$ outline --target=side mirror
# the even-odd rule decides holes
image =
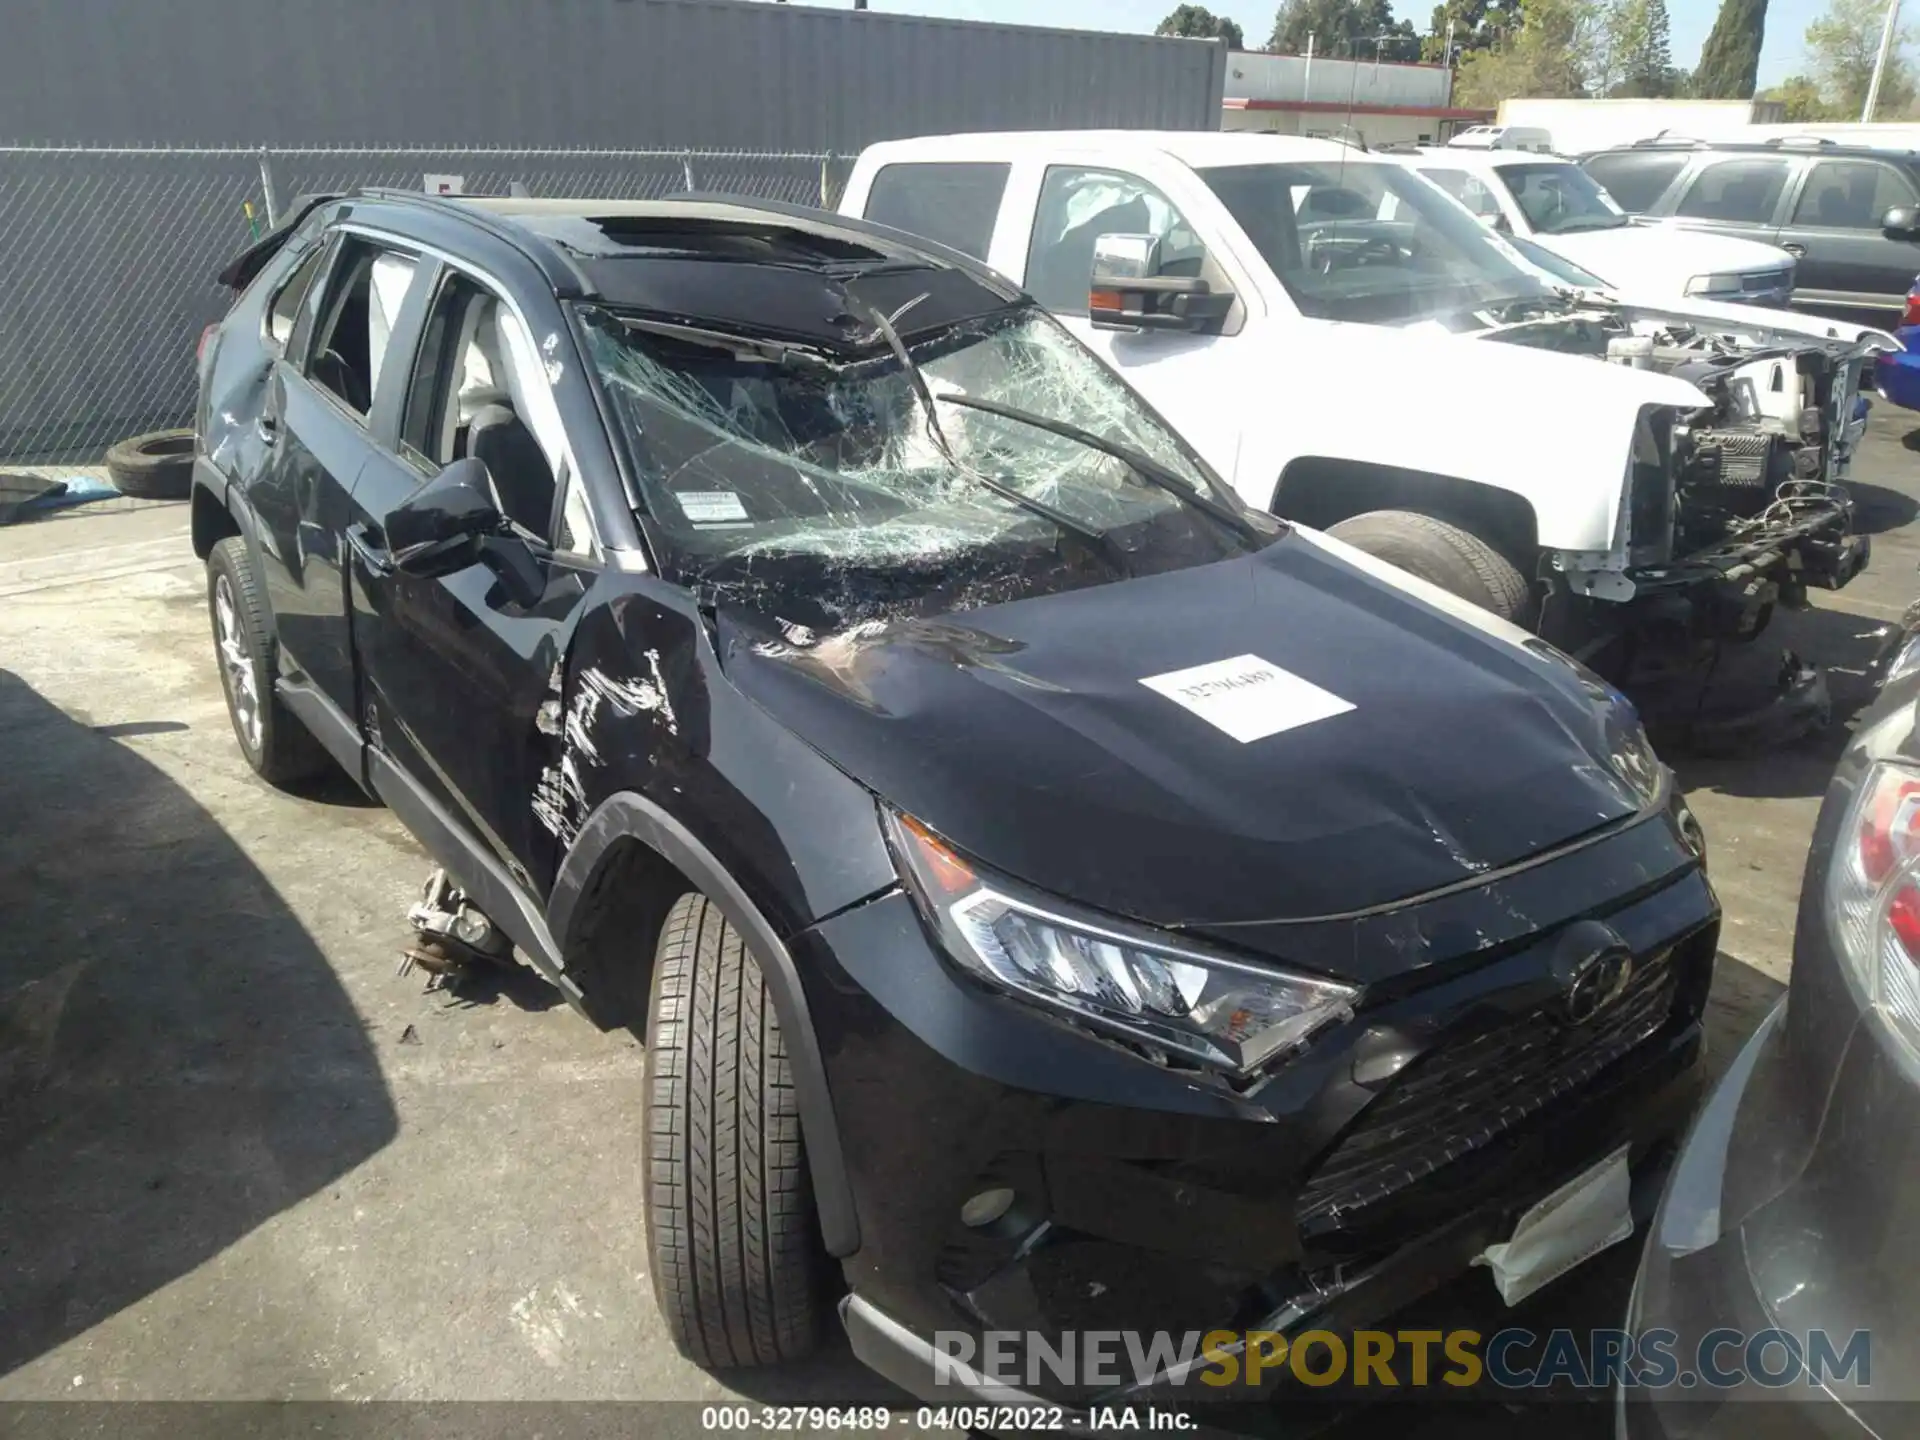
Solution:
[[[470,457],[451,462],[400,506],[389,512],[382,523],[392,564],[401,571],[422,578],[445,576],[478,562],[482,540],[510,529],[501,509],[486,465],[479,459]]]
[[[1093,328],[1113,330],[1172,330],[1201,333],[1217,333],[1225,321],[1235,298],[1231,290],[1215,291],[1204,278],[1161,275],[1161,241],[1150,234],[1109,233],[1096,238],[1090,281],[1089,315]]]
[[[1881,227],[1886,237],[1902,240],[1920,240],[1920,207],[1908,205],[1890,207],[1881,218]]]
[[[1513,228],[1510,220],[1504,211],[1499,211],[1490,217],[1487,222],[1494,231],[1501,234],[1513,234]]]

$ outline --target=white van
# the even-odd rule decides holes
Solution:
[[[1536,153],[1552,153],[1551,135],[1547,130],[1537,127],[1490,125],[1475,125],[1458,132],[1446,142],[1449,147],[1468,149],[1497,149],[1526,151]]]

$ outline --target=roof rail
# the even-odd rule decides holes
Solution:
[[[1707,142],[1698,138],[1678,135],[1666,130],[1661,130],[1654,135],[1632,142],[1632,148],[1656,148],[1663,147],[1686,148],[1695,148],[1705,146]]]
[[[1782,136],[1770,137],[1763,142],[1767,147],[1777,148],[1807,146],[1812,147],[1833,147],[1838,143],[1832,138],[1809,135],[1802,136]]]
[[[397,187],[364,186],[351,193],[373,199],[418,204],[461,219],[510,247],[536,266],[556,288],[556,293],[589,299],[597,292],[583,268],[559,247],[550,244],[481,207],[465,202],[490,197],[436,194]]]

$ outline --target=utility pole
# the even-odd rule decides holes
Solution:
[[[1302,101],[1311,101],[1311,72],[1314,53],[1315,37],[1314,32],[1310,31],[1307,40],[1303,80],[1303,88]]]
[[[1871,122],[1876,108],[1883,77],[1888,61],[1896,32],[1900,0],[1889,0],[1880,43],[1861,118],[1862,123]]]

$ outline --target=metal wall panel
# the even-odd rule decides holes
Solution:
[[[875,140],[956,130],[1094,127],[1217,129],[1228,53],[1220,43],[982,24],[744,0],[313,0],[293,5],[251,0],[7,0],[6,44],[0,48],[0,142],[15,144],[217,146],[371,145],[667,147],[854,151]]]

